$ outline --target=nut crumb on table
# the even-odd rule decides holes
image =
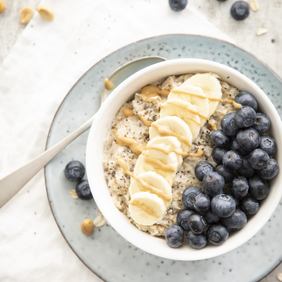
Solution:
[[[6,4],[4,0],[0,0],[0,13],[3,13],[6,9]]]
[[[25,7],[20,10],[20,23],[24,25],[28,24],[32,18],[34,13],[32,8],[29,7]]]
[[[37,9],[38,12],[42,18],[43,19],[46,21],[53,21],[54,17],[54,14],[50,9],[43,6],[39,6]]]

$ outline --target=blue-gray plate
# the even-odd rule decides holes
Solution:
[[[74,188],[73,184],[65,180],[63,172],[66,163],[73,159],[84,161],[87,136],[87,131],[63,151],[46,167],[45,171],[47,192],[51,208],[58,226],[69,245],[77,256],[84,262],[87,267],[104,280],[109,282],[124,281],[160,281],[164,282],[173,281],[207,281],[211,282],[232,281],[257,281],[266,274],[281,261],[282,253],[281,235],[282,231],[282,205],[281,201],[274,215],[260,232],[248,242],[239,248],[225,255],[210,260],[190,262],[180,262],[162,259],[143,252],[131,245],[122,238],[109,226],[105,226],[99,229],[90,237],[83,235],[80,230],[80,222],[87,217],[94,218],[97,212],[94,200],[85,201],[74,199],[70,196],[70,191]],[[211,38],[194,35],[175,34],[155,37],[136,42],[126,46],[105,57],[86,72],[70,91],[59,108],[54,118],[47,141],[47,148],[59,140],[93,115],[99,108],[101,94],[103,90],[103,80],[116,70],[120,66],[133,59],[145,56],[155,55],[167,58],[191,57],[208,59],[228,65],[238,70],[256,82],[269,96],[281,115],[282,111],[282,82],[269,68],[247,52],[229,43]]]

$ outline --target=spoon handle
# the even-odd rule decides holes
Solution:
[[[11,199],[25,184],[51,160],[62,150],[75,139],[88,129],[91,125],[95,117],[95,115],[87,121],[78,128],[54,145],[47,150],[42,153],[37,157],[17,169],[4,177],[0,181],[0,208]]]

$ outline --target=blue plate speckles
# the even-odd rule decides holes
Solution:
[[[63,235],[73,250],[90,269],[106,281],[179,281],[217,281],[256,281],[267,273],[281,260],[282,250],[281,238],[282,230],[282,204],[281,202],[275,213],[263,229],[251,240],[241,247],[223,256],[213,259],[195,262],[179,262],[166,260],[146,254],[128,243],[122,238],[110,227],[106,226],[95,232],[92,237],[85,237],[80,230],[80,222],[86,217],[95,217],[96,211],[94,201],[84,201],[72,199],[68,191],[74,187],[64,179],[63,170],[66,163],[73,158],[84,161],[87,132],[68,147],[55,159],[45,169],[47,191],[53,213],[59,227]],[[186,57],[203,58],[219,62],[235,68],[256,82],[269,96],[281,115],[282,97],[282,82],[272,71],[251,55],[231,44],[211,38],[188,35],[166,35],[143,40],[125,47],[109,55],[90,69],[75,85],[69,93],[55,116],[48,138],[47,147],[53,144],[93,115],[99,107],[100,101],[100,95],[103,89],[103,79],[111,74],[116,68],[132,59],[145,56],[156,55],[168,58]]]

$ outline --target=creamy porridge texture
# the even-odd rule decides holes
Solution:
[[[207,113],[199,111],[197,115],[198,119],[191,122],[191,118],[185,121],[190,123],[192,135],[197,137],[193,139],[193,143],[189,145],[182,140],[181,144],[181,148],[177,149],[178,157],[176,161],[176,167],[173,166],[174,161],[173,157],[169,162],[169,166],[165,167],[160,163],[154,164],[154,168],[161,166],[163,171],[168,171],[175,168],[175,173],[172,178],[165,173],[162,174],[172,188],[167,187],[167,193],[159,192],[157,199],[161,198],[163,201],[158,202],[154,197],[150,200],[160,206],[159,209],[150,208],[146,207],[145,213],[161,217],[155,224],[149,224],[149,217],[148,225],[138,224],[136,220],[132,220],[133,211],[129,209],[129,202],[134,200],[128,191],[139,184],[133,185],[136,180],[133,173],[140,167],[139,163],[141,158],[149,158],[155,151],[149,151],[149,157],[145,154],[144,150],[151,138],[152,133],[157,123],[153,122],[161,120],[159,115],[174,115],[171,111],[171,107],[164,107],[167,102],[168,95],[172,89],[180,89],[178,87],[195,75],[193,74],[187,74],[178,76],[171,76],[154,84],[146,86],[136,93],[131,101],[128,102],[121,108],[112,124],[112,127],[105,146],[104,168],[106,180],[115,204],[119,210],[125,214],[137,228],[150,234],[156,236],[164,236],[165,229],[175,222],[177,213],[183,208],[181,199],[183,191],[187,186],[198,185],[200,181],[195,177],[194,170],[197,163],[201,160],[208,160],[213,163],[211,156],[212,148],[209,137],[211,130],[218,129],[222,118],[225,114],[234,110],[238,105],[232,102],[239,90],[219,78],[222,94],[222,100],[212,100],[209,109],[213,108],[212,112]],[[178,104],[178,99],[170,99],[170,103],[180,108],[184,106]],[[137,200],[138,205],[142,204],[142,198]],[[194,117],[193,108],[189,108],[190,113],[192,111]],[[156,214],[160,209],[162,214]],[[195,131],[200,129],[199,135]],[[203,104],[200,109],[205,109]],[[154,188],[148,187],[149,191]],[[186,118],[183,113],[182,118]],[[205,99],[202,100],[204,105]],[[177,94],[181,95],[181,91]],[[194,126],[199,124],[202,126]],[[171,154],[175,155],[175,151]]]

